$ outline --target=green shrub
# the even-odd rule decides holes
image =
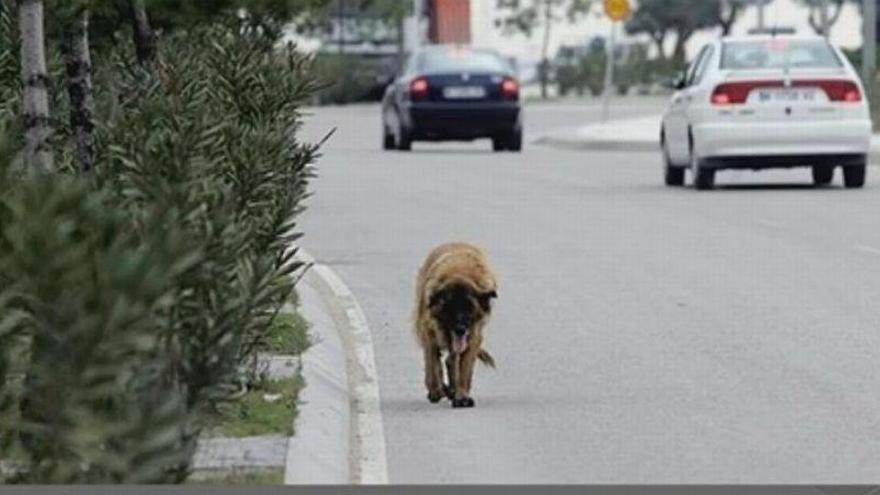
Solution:
[[[18,439],[27,454],[28,468],[24,481],[43,483],[154,482],[178,480],[175,468],[186,465],[194,443],[182,391],[166,379],[171,362],[155,330],[156,324],[174,303],[172,280],[199,262],[197,255],[187,249],[183,232],[173,226],[174,211],[158,211],[143,222],[144,232],[138,232],[125,215],[115,209],[107,196],[79,179],[61,175],[27,178],[10,178],[8,159],[1,180],[16,186],[4,192],[0,208],[0,273],[4,282],[0,294],[0,341],[28,338],[32,343],[25,380],[4,392],[4,420],[0,426],[4,453]],[[4,372],[2,384],[12,385]],[[12,413],[16,403],[21,415]]]
[[[256,352],[268,345],[274,319],[293,291],[291,275],[301,268],[290,248],[297,239],[295,217],[300,213],[317,148],[295,139],[301,124],[300,106],[315,92],[308,59],[290,50],[276,52],[274,38],[232,25],[215,25],[178,33],[164,40],[161,69],[155,74],[132,63],[128,45],[95,63],[99,134],[98,161],[91,176],[76,176],[72,169],[41,179],[16,175],[16,131],[0,157],[5,171],[0,181],[0,414],[0,453],[19,442],[28,460],[19,482],[164,482],[184,480],[199,427],[198,413],[224,399],[231,385],[256,379]],[[0,43],[0,109],[18,97],[17,71],[11,68],[11,43]],[[15,343],[29,346],[24,381],[11,375],[7,351]],[[70,140],[60,131],[52,143],[61,164],[70,151]],[[60,83],[51,86],[53,99],[64,101]],[[0,124],[14,115],[0,114]]]
[[[277,60],[270,41],[262,37],[237,34],[227,28],[213,27],[168,40],[173,49],[166,52],[167,70],[163,80],[145,78],[134,71],[119,71],[133,76],[122,84],[138,95],[138,103],[107,126],[108,164],[98,175],[101,183],[116,190],[121,206],[136,218],[151,205],[170,204],[192,213],[179,219],[189,237],[204,251],[204,261],[178,278],[177,303],[161,334],[181,346],[180,378],[185,384],[190,406],[222,396],[223,385],[237,380],[239,365],[252,361],[255,350],[265,338],[272,319],[291,293],[291,285],[274,283],[300,268],[286,248],[296,239],[294,218],[300,211],[316,147],[299,143],[294,136],[300,125],[300,105],[311,93],[314,84],[304,75],[306,60],[290,50]]]
[[[315,74],[322,88],[317,94],[319,104],[345,104],[366,101],[372,99],[376,86],[383,76],[378,65],[371,63],[356,55],[324,53],[315,56]]]

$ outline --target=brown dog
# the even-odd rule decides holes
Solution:
[[[428,256],[418,274],[416,292],[415,333],[424,352],[425,380],[429,402],[436,403],[445,396],[451,399],[453,407],[474,407],[474,402],[470,395],[474,367],[477,359],[494,369],[495,363],[491,355],[482,348],[483,332],[491,313],[491,300],[498,297],[496,281],[485,254],[479,247],[464,243],[450,243],[436,248]],[[441,355],[443,351],[447,352],[446,366],[449,382],[445,385]]]

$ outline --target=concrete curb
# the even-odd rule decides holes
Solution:
[[[570,150],[581,151],[620,152],[660,152],[660,146],[659,141],[647,141],[589,139],[579,138],[575,136],[547,136],[537,137],[532,144]],[[873,164],[880,164],[880,143],[875,143],[869,153],[869,161]]]
[[[263,436],[259,437],[229,438],[211,438],[200,440],[198,449],[193,459],[192,467],[195,472],[203,474],[207,472],[242,471],[283,467],[288,438],[281,436]]]
[[[350,429],[349,450],[350,482],[357,484],[388,484],[388,476],[385,437],[381,411],[380,395],[371,334],[366,318],[355,297],[343,281],[327,266],[319,263],[303,250],[298,250],[296,259],[310,266],[306,274],[308,281],[318,292],[334,322],[345,352],[350,400]]]
[[[606,151],[619,152],[651,152],[660,151],[659,142],[649,141],[615,140],[586,139],[575,136],[554,136],[549,135],[536,138],[533,142],[533,144],[572,150]]]
[[[533,139],[532,144],[571,150],[590,151],[625,152],[660,152],[659,132],[660,124],[653,124],[653,118],[638,118],[611,122],[605,125],[594,124],[581,127],[552,130]],[[876,164],[880,161],[880,134],[874,134],[869,155],[869,161]]]

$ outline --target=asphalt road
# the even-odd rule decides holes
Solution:
[[[325,149],[309,208],[303,219],[304,246],[346,280],[366,312],[374,338],[392,483],[880,483],[880,183],[880,169],[871,168],[865,190],[843,190],[838,172],[835,188],[811,189],[809,171],[722,172],[717,179],[721,189],[708,193],[662,187],[659,156],[652,153],[589,153],[528,146],[522,154],[492,154],[488,143],[416,144],[414,153],[381,152],[377,106],[320,109],[310,118],[306,135],[317,136],[332,126],[339,130]],[[499,362],[499,370],[477,369],[474,410],[452,410],[448,403],[429,405],[422,384],[421,357],[409,326],[416,270],[431,247],[452,240],[472,240],[487,248],[500,275],[500,298],[486,345]],[[596,119],[597,107],[553,104],[529,107],[527,130],[540,131]],[[659,102],[637,100],[615,107],[617,117],[657,111]]]

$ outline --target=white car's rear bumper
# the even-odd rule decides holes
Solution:
[[[869,152],[872,133],[872,123],[866,119],[814,122],[757,123],[753,122],[723,123],[703,123],[693,127],[696,156],[706,159],[769,156],[850,155],[864,155]]]

